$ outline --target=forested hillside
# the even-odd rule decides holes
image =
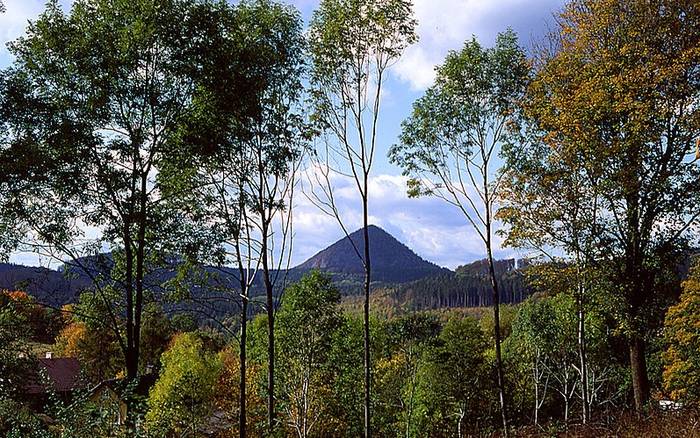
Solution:
[[[437,266],[421,259],[407,247],[379,228],[375,227],[370,240],[376,248],[372,254],[376,263],[376,277],[372,285],[373,289],[392,290],[392,298],[402,306],[416,310],[455,307],[480,307],[492,305],[487,269],[484,260],[458,267],[455,272]],[[77,302],[79,293],[91,285],[91,277],[109,272],[113,264],[108,254],[97,257],[85,258],[71,263],[70,269],[64,266],[58,270],[5,264],[0,266],[0,288],[25,290],[40,302],[56,307]],[[315,269],[328,274],[343,295],[356,295],[362,283],[360,262],[352,254],[352,249],[345,238],[320,252],[309,260],[287,271],[273,272],[284,280],[284,284],[291,284],[301,279],[303,275]],[[496,261],[502,303],[519,303],[530,295],[523,276],[527,261],[509,259]],[[209,297],[217,296],[217,290],[222,287],[221,282],[236,274],[232,269],[220,269],[204,266],[201,271],[206,274],[201,281],[191,285],[188,294],[192,305],[201,306]],[[151,283],[162,285],[172,281],[176,278],[175,266],[171,265],[151,274]],[[251,297],[255,299],[265,294],[262,276],[258,272],[251,286]],[[235,313],[235,306],[219,303],[210,312],[221,318]],[[171,308],[180,308],[176,303],[168,303],[167,288],[159,287],[153,290],[160,302]],[[281,286],[275,290],[275,295],[281,294]],[[251,308],[252,315],[257,310]],[[353,234],[357,239],[358,231]]]
[[[414,310],[433,309],[452,307],[483,307],[492,305],[491,288],[486,267],[486,262],[484,260],[458,267],[455,272],[451,272],[425,278],[395,287],[392,295],[396,301]],[[523,302],[531,294],[525,278],[524,268],[515,268],[516,261],[512,259],[496,261],[501,302],[507,304]]]
[[[21,258],[58,269],[0,264],[0,438],[492,437],[700,437],[700,56],[700,2],[696,0],[426,1],[412,0],[94,0],[48,1],[0,0],[0,67],[0,263]],[[312,246],[346,235],[295,268]],[[406,236],[416,252],[373,223]],[[527,259],[497,260],[499,254],[528,254]]]
[[[373,261],[373,281],[388,283],[402,283],[426,277],[448,272],[450,271],[424,260],[414,253],[411,249],[377,226],[369,225],[370,256]],[[364,254],[364,242],[361,237],[362,230],[357,230],[348,236],[329,246],[295,268],[295,270],[306,271],[317,269],[330,273],[358,275],[363,275],[362,258],[358,257],[356,250],[360,255]]]
[[[0,263],[0,289],[14,290],[19,289],[26,291],[40,302],[56,307],[75,302],[81,290],[89,286],[90,282],[84,278],[72,278],[59,271],[43,268]]]

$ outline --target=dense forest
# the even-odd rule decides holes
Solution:
[[[486,260],[481,260],[467,265],[459,266],[454,273],[448,272],[441,275],[427,277],[405,284],[398,285],[391,295],[400,303],[407,305],[413,310],[417,310],[459,307],[480,307],[493,305]],[[505,303],[518,303],[523,301],[530,295],[531,291],[525,278],[527,270],[528,262],[520,260],[521,267],[517,267],[515,259],[495,261],[496,278],[500,286],[500,302]]]
[[[0,74],[0,263],[17,254],[32,254],[61,271],[32,268],[46,279],[0,290],[0,435],[10,437],[265,437],[698,436],[700,388],[700,12],[698,0],[569,0],[556,14],[553,29],[541,40],[525,48],[513,30],[504,28],[488,46],[473,37],[436,66],[434,82],[414,102],[394,145],[380,145],[392,68],[419,38],[412,0],[321,0],[307,27],[296,7],[271,0],[75,0],[67,11],[55,0],[8,47],[13,58]],[[443,202],[472,234],[484,259],[450,271],[425,261],[373,224],[376,156],[386,150],[388,162],[402,170],[408,197]],[[346,237],[295,270],[290,266],[295,242],[294,213],[302,196]],[[495,260],[502,247],[522,252],[527,259]],[[340,193],[352,192],[356,205],[351,215],[339,203]],[[14,268],[0,264],[0,277]]]
[[[491,304],[490,289],[486,260],[482,260],[457,267],[455,272],[426,261],[379,227],[371,226],[372,257],[376,262],[372,282],[372,290],[392,291],[391,295],[401,307],[409,307],[414,310],[450,307],[486,306]],[[108,274],[114,266],[110,254],[100,254],[94,257],[81,259],[78,263],[68,263],[54,270],[48,268],[6,264],[0,264],[0,289],[20,289],[30,294],[40,304],[56,308],[77,302],[81,291],[90,285],[91,277]],[[357,295],[363,280],[361,263],[352,253],[350,239],[359,241],[361,233],[357,231],[331,245],[295,267],[274,273],[285,278],[285,284],[295,282],[316,268],[328,274],[343,296],[350,297]],[[193,312],[200,309],[198,320],[203,323],[211,322],[203,310],[213,297],[219,296],[222,281],[232,274],[232,269],[213,266],[203,266],[199,268],[207,273],[205,280],[192,284],[186,299],[165,303],[166,311]],[[507,259],[495,261],[496,273],[502,287],[500,300],[504,303],[520,303],[531,294],[524,278],[525,270],[529,264],[528,260]],[[177,273],[175,267],[171,264],[151,274],[152,292],[155,299],[163,304],[169,290],[155,285],[167,284]],[[235,311],[235,303],[215,302],[207,313],[219,317]],[[256,272],[250,287],[251,299],[265,295],[262,276]],[[273,291],[276,299],[285,292],[281,285]],[[250,307],[250,316],[260,309]]]

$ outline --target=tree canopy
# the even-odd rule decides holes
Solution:
[[[700,215],[698,207],[700,168],[692,160],[700,126],[697,119],[699,39],[696,23],[700,16],[697,3],[689,1],[673,2],[601,1],[577,0],[568,4],[561,16],[559,28],[552,41],[553,51],[543,51],[524,106],[540,134],[536,137],[551,149],[544,159],[559,160],[585,184],[580,196],[594,196],[600,207],[597,221],[587,221],[600,253],[600,262],[608,264],[610,275],[620,286],[619,296],[624,303],[621,322],[629,337],[633,379],[638,410],[647,399],[648,389],[643,337],[647,328],[659,324],[660,315],[654,313],[663,291],[664,268],[678,263],[676,257],[692,237]],[[520,151],[526,155],[533,149],[524,146]]]

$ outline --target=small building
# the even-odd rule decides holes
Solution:
[[[28,379],[27,383],[24,388],[24,392],[36,409],[40,412],[49,400],[51,393],[66,402],[70,401],[75,391],[85,387],[84,382],[81,377],[81,367],[77,358],[54,358],[51,353],[47,353],[44,358],[35,359],[36,367]]]
[[[89,401],[108,414],[111,419],[112,424],[116,426],[121,426],[125,424],[127,408],[125,401],[128,397],[133,397],[137,402],[141,401],[146,402],[150,390],[157,380],[157,375],[153,373],[148,373],[138,377],[134,383],[130,384],[123,378],[116,378],[103,381],[90,390],[88,397]]]

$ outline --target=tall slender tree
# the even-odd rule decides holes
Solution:
[[[254,228],[253,235],[257,236],[260,267],[266,298],[264,307],[267,314],[268,345],[267,386],[268,433],[273,434],[276,428],[275,389],[275,350],[274,325],[277,302],[274,294],[283,289],[284,275],[280,273],[289,266],[292,241],[292,206],[298,168],[305,139],[305,127],[300,105],[303,90],[302,81],[304,66],[303,51],[305,45],[301,30],[301,21],[298,10],[265,0],[241,4],[239,9],[246,33],[246,41],[260,55],[263,86],[256,102],[260,110],[259,114],[249,120],[250,133],[240,146],[250,154],[246,174],[241,187],[245,202],[241,207],[250,211],[245,217]]]
[[[494,215],[503,176],[496,167],[500,148],[518,137],[517,103],[524,93],[529,73],[529,65],[513,31],[499,33],[494,48],[485,49],[474,39],[466,43],[461,51],[450,53],[438,69],[435,84],[414,104],[412,116],[404,122],[399,144],[392,147],[389,153],[390,160],[404,168],[404,174],[412,178],[409,182],[409,196],[435,196],[457,208],[476,232],[485,245],[492,291],[497,384],[504,431],[507,427],[505,387],[501,357],[500,294],[493,261]]]
[[[222,68],[238,72],[239,48],[222,29],[222,9],[210,3],[186,0],[142,0],[136,1],[78,0],[67,16],[56,2],[49,2],[46,11],[28,27],[27,34],[10,45],[16,61],[2,73],[0,162],[4,170],[0,182],[3,222],[1,240],[5,248],[22,248],[68,262],[72,269],[90,277],[97,296],[104,301],[111,327],[124,355],[127,379],[133,380],[139,374],[142,315],[145,301],[154,294],[149,289],[148,273],[167,260],[171,248],[170,237],[181,226],[183,216],[170,208],[170,202],[181,195],[170,160],[187,140],[193,153],[205,151],[209,145],[202,136],[190,136],[190,116],[198,97],[221,85],[240,91],[230,96],[246,96],[249,85],[242,75],[220,76]],[[112,253],[103,267],[91,257],[107,249]],[[241,98],[234,107],[245,113],[246,101]],[[129,424],[134,425],[133,410],[129,409]]]
[[[406,0],[324,0],[314,14],[309,34],[312,63],[312,98],[315,108],[314,119],[323,135],[324,147],[317,151],[311,173],[315,188],[309,198],[323,211],[337,219],[344,233],[348,236],[348,229],[335,202],[332,176],[343,175],[352,179],[359,195],[362,210],[363,244],[362,252],[353,242],[353,247],[364,267],[364,433],[366,438],[371,437],[371,367],[370,354],[369,299],[371,280],[371,267],[369,229],[369,192],[370,180],[377,144],[377,133],[383,89],[388,69],[398,60],[405,48],[417,40],[411,2]]]
[[[582,422],[586,423],[590,417],[589,407],[588,368],[586,337],[586,314],[592,286],[591,278],[598,258],[596,240],[598,231],[597,226],[600,207],[596,191],[600,188],[591,181],[579,165],[582,157],[578,155],[563,157],[541,140],[542,133],[528,132],[518,144],[505,150],[505,181],[501,195],[501,207],[498,212],[498,217],[509,226],[506,245],[534,250],[549,263],[565,263],[571,264],[558,271],[563,278],[573,267],[576,287],[576,309],[578,316],[578,347],[579,363],[578,370],[580,379],[582,404]]]
[[[340,293],[333,285],[331,279],[317,271],[313,271],[288,288],[284,296],[277,327],[280,348],[278,354],[281,363],[279,393],[286,402],[284,405],[288,428],[294,430],[299,438],[322,435],[329,432],[322,430],[324,417],[330,415],[329,405],[324,398],[329,395],[334,375],[328,368],[328,358],[334,337],[344,322],[339,310]]]
[[[192,203],[203,207],[202,219],[220,245],[215,262],[219,267],[217,275],[228,298],[240,303],[239,351],[240,367],[240,407],[239,430],[241,437],[246,436],[246,365],[247,321],[252,290],[260,285],[265,292],[265,301],[261,305],[267,314],[268,343],[267,382],[268,433],[273,434],[276,426],[275,391],[275,358],[274,321],[278,295],[283,290],[292,247],[292,207],[298,169],[307,140],[306,123],[302,110],[305,41],[303,36],[300,14],[292,7],[266,0],[244,1],[235,7],[235,20],[230,31],[237,32],[239,44],[247,49],[250,72],[247,77],[255,83],[254,92],[247,97],[254,110],[245,118],[221,100],[228,101],[226,94],[211,96],[212,101],[204,101],[195,122],[205,128],[221,132],[220,142],[199,166],[185,165],[199,169],[191,178]],[[235,104],[235,95],[230,101]]]

